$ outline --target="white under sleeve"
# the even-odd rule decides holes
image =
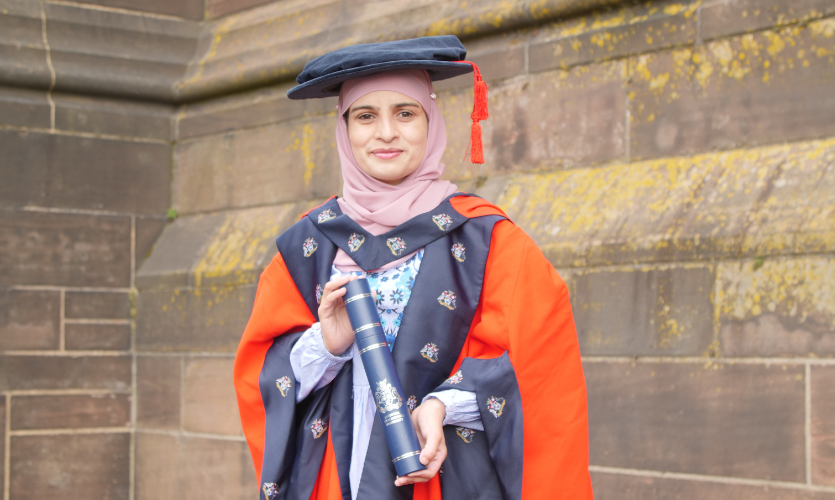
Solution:
[[[316,322],[297,341],[290,353],[290,360],[296,381],[296,398],[297,402],[301,401],[313,391],[325,386],[334,379],[346,361],[351,360],[353,356],[353,349],[348,349],[342,356],[334,356],[324,346],[320,323]]]
[[[482,431],[484,430],[479,411],[476,394],[472,392],[453,389],[431,393],[424,397],[422,403],[428,399],[435,398],[441,401],[446,407],[446,416],[442,425],[452,425],[469,428]]]

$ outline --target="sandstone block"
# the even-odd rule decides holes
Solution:
[[[830,219],[834,206],[830,193],[835,191],[835,178],[828,167],[835,158],[835,141],[827,140],[620,164],[599,168],[514,176],[509,179],[498,201],[509,217],[532,237],[557,268],[562,268],[642,262],[764,256],[831,252],[835,240]]]
[[[232,500],[243,500],[251,498],[257,486],[251,457],[246,442],[236,441],[181,437],[139,432],[136,438],[136,500],[178,500],[184,498],[214,497]]]
[[[0,289],[0,350],[58,349],[60,322],[60,292]]]
[[[167,222],[164,218],[137,217],[135,221],[135,243],[136,269],[138,270],[150,254],[155,243],[165,227]]]
[[[96,287],[130,287],[130,219],[126,217],[13,211],[0,211],[0,269],[4,270],[0,275],[0,286],[23,285],[89,286]]]
[[[835,366],[813,366],[811,372],[811,390],[812,406],[811,423],[812,445],[812,483],[820,485],[835,486],[835,420],[833,416],[835,412]]]
[[[154,289],[141,292],[137,299],[137,314],[136,349],[141,352],[167,351],[184,352],[221,352],[234,353],[251,311],[256,289],[255,285],[240,286],[221,286],[203,289]]]
[[[268,0],[208,0],[206,3],[206,17],[210,19],[216,18],[242,10],[267,3],[270,1]]]
[[[137,392],[137,427],[142,428],[149,428],[173,430],[180,430],[180,416],[181,396],[180,387],[181,381],[180,368],[181,360],[177,357],[158,357],[138,356],[137,361],[137,372],[136,376]]]
[[[56,129],[106,135],[133,137],[148,139],[171,140],[173,134],[172,127],[174,110],[172,106],[107,99],[100,97],[85,97],[68,94],[52,94],[55,105],[55,123]]]
[[[10,499],[17,500],[33,498],[90,498],[120,500],[129,500],[130,435],[126,433],[103,434],[12,436],[11,441],[10,466]]]
[[[65,324],[65,348],[68,350],[126,350],[130,349],[130,340],[131,328],[130,324],[85,324]]]
[[[805,26],[794,26],[709,42],[695,49],[687,48],[637,56],[630,60],[631,155],[633,159],[650,158],[785,141],[826,137],[835,134],[835,122],[830,118],[835,110],[835,95],[831,91],[835,84],[835,21],[831,18],[813,22]]]
[[[131,383],[131,361],[129,357],[119,356],[4,356],[0,365],[0,391],[15,390],[95,389],[105,389],[120,392],[129,390]]]
[[[212,358],[190,358],[186,361],[185,368],[183,393],[184,430],[193,432],[219,434],[242,435],[241,424],[237,406],[232,374],[234,359]]]
[[[335,116],[283,123],[229,133],[219,137],[208,137],[178,143],[175,148],[174,191],[174,206],[183,214],[226,208],[238,208],[324,198],[340,192],[341,178],[333,134]]]
[[[120,292],[91,292],[69,291],[65,293],[65,317],[69,319],[130,319],[130,298],[128,293]]]
[[[50,111],[45,92],[7,87],[0,87],[0,124],[19,127],[50,128]],[[4,17],[0,16],[0,25]]]
[[[535,72],[567,67],[639,53],[654,51],[672,46],[688,44],[695,40],[698,3],[688,4],[668,4],[659,6],[652,5],[641,8],[624,9],[598,20],[585,19],[577,26],[577,21],[557,24],[556,39],[532,43],[530,49],[530,71]]]
[[[593,471],[592,478],[595,500],[645,500],[698,499],[716,498],[740,500],[831,500],[835,497],[834,493],[807,490],[799,485],[797,489],[719,483],[697,480],[690,480],[614,474]]]
[[[112,394],[91,396],[85,395],[13,396],[11,411],[11,430],[84,428],[109,427],[127,427],[130,423],[130,396],[123,394]]]
[[[575,168],[615,160],[624,156],[626,121],[625,65],[621,60],[565,71],[561,70],[532,75],[529,80],[494,86],[489,95],[490,118],[482,123],[484,143],[485,164],[481,166],[462,161],[470,140],[472,91],[443,93],[438,100],[448,131],[448,143],[444,161],[447,166],[445,178],[464,179],[538,170]]]
[[[633,363],[586,362],[584,366],[589,396],[590,440],[590,464],[604,466],[798,482],[805,482],[804,391],[804,370],[802,366],[716,364],[706,359],[705,364],[651,362]]]
[[[700,16],[700,27],[703,40],[708,40],[719,37],[753,31],[823,17],[835,12],[835,5],[826,0],[799,0],[788,3],[777,0],[734,0],[732,1],[717,1],[709,2],[701,8]]]
[[[716,301],[720,326],[720,350],[726,356],[835,356],[835,304],[832,299],[835,289],[835,259],[823,257],[806,257],[804,258],[752,260],[722,263],[717,268],[718,290]]]
[[[4,130],[0,132],[0,150],[4,151],[4,161],[0,167],[0,175],[9,181],[0,185],[0,203],[4,206],[33,206],[131,212],[149,214],[164,214],[169,205],[170,146],[166,144],[115,140]]]
[[[580,341],[581,352],[585,355],[702,355],[707,354],[713,335],[711,294],[713,290],[713,276],[709,268],[679,268],[662,270],[642,270],[618,272],[598,272],[574,276],[572,299],[574,315]]]

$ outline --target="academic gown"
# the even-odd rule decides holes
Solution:
[[[234,379],[244,432],[253,458],[261,499],[350,500],[349,472],[352,440],[352,369],[348,361],[333,382],[295,403],[295,380],[288,356],[296,340],[318,319],[318,304],[338,247],[345,251],[365,270],[372,270],[420,248],[425,248],[422,266],[412,290],[392,354],[405,393],[419,401],[429,393],[455,388],[476,393],[484,431],[444,426],[448,455],[439,474],[427,483],[395,488],[395,472],[379,420],[375,420],[357,496],[362,499],[532,499],[585,500],[593,498],[588,468],[588,426],[585,382],[567,287],[533,241],[496,206],[480,198],[456,192],[437,207],[381,235],[373,236],[341,212],[335,198],[305,214],[301,220],[276,239],[278,252],[260,278],[253,310],[236,354]]]

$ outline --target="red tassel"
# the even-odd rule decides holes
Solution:
[[[482,130],[479,121],[489,118],[488,107],[488,90],[477,65],[469,61],[456,61],[457,62],[470,64],[473,68],[474,76],[474,103],[471,118],[473,121],[471,129],[471,143],[472,147],[470,156],[472,164],[484,164],[482,136]]]
[[[480,79],[475,82],[474,95],[474,106],[471,115],[471,119],[478,121],[487,119],[489,117],[488,110],[487,84],[482,80]]]
[[[471,162],[474,164],[483,164],[484,162],[482,136],[482,130],[480,125],[477,121],[473,121],[471,128],[471,141],[472,145],[471,154]]]

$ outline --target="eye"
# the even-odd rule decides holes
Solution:
[[[398,113],[398,116],[406,118],[410,118],[410,117],[414,116],[414,113],[410,111],[406,110],[403,110]]]
[[[363,113],[361,114],[356,116],[356,119],[359,120],[368,120],[373,118],[373,116],[369,113]]]

